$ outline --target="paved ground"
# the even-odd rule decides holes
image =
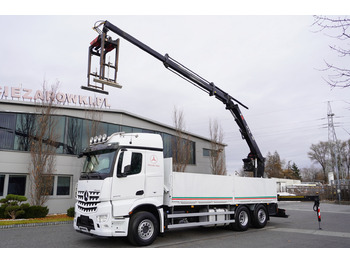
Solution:
[[[262,247],[269,248],[327,248],[331,247],[346,248],[350,248],[350,206],[321,203],[322,230],[319,230],[316,214],[312,209],[312,203],[284,203],[279,206],[285,208],[290,216],[289,218],[272,218],[264,229],[256,229],[252,228],[245,232],[235,232],[225,228],[198,228],[169,231],[162,237],[158,237],[151,248],[245,248],[258,248]],[[100,238],[92,237],[78,233],[73,230],[72,224],[61,225],[0,229],[0,247],[10,248],[15,247],[19,247],[34,248],[32,247],[51,248],[127,248],[131,247],[126,239],[120,239]]]

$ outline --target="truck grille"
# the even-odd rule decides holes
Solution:
[[[77,197],[78,203],[77,202],[78,208],[79,210],[88,213],[94,212],[98,209],[97,208],[98,203],[100,203],[99,199],[100,195],[100,192],[96,191],[78,191]]]

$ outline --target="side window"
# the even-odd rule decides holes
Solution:
[[[122,174],[122,169],[124,154],[124,152],[121,152],[118,159],[117,170],[117,174]],[[124,173],[124,168],[123,171]]]
[[[131,162],[131,167],[129,175],[136,174],[137,174],[141,172],[142,168],[142,154],[140,153],[132,153]]]
[[[142,168],[142,153],[131,152],[129,151],[123,151],[119,156],[117,167],[117,175],[120,177],[124,177],[130,175],[138,174],[141,172]]]

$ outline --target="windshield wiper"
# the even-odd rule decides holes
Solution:
[[[96,176],[100,179],[102,179],[102,177],[100,173],[96,171],[94,172],[92,172],[88,173],[88,176],[91,177],[96,177]]]
[[[80,178],[83,179],[89,179],[88,172],[81,172]]]

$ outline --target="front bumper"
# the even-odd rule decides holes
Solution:
[[[127,236],[128,232],[129,217],[111,217],[111,207],[109,203],[106,203],[100,203],[98,207],[96,212],[91,213],[87,213],[79,211],[80,210],[76,211],[74,219],[74,229],[79,232],[88,234],[93,235],[107,237],[118,237]],[[103,219],[100,218],[103,217]]]

